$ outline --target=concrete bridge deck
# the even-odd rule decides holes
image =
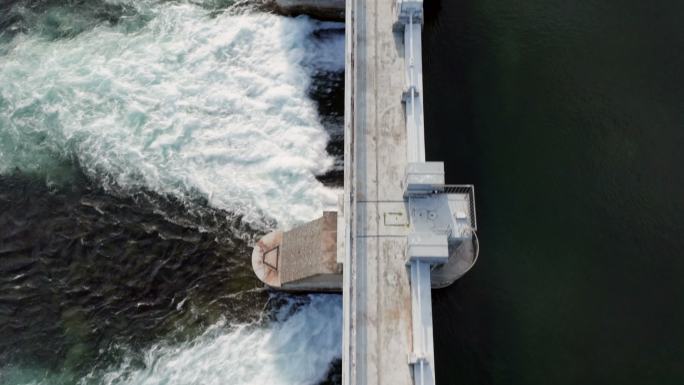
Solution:
[[[347,256],[344,271],[345,330],[343,357],[343,378],[345,384],[364,384],[413,385],[411,369],[407,362],[412,348],[412,300],[405,254],[408,231],[408,219],[403,184],[407,162],[407,130],[401,96],[405,89],[405,68],[403,35],[392,31],[396,19],[393,0],[347,0],[347,83],[346,129],[345,196],[345,219],[347,223]]]

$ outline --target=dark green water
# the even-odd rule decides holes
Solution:
[[[435,348],[438,384],[684,384],[684,171],[684,29],[681,24],[683,2],[587,1],[426,1],[427,20],[424,31],[424,54],[427,150],[430,160],[445,160],[449,183],[475,183],[482,253],[474,271],[451,287],[434,293]]]

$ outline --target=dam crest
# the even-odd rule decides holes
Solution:
[[[252,256],[253,269],[260,280],[273,289],[291,291],[343,292],[343,333],[342,376],[344,385],[386,384],[387,385],[435,384],[431,289],[447,287],[468,272],[477,260],[479,250],[474,185],[445,185],[445,171],[443,162],[426,161],[423,102],[422,44],[423,0],[346,0],[345,7],[345,111],[344,191],[339,198],[337,211],[324,212],[322,217],[286,231],[278,230],[264,236],[255,246]]]

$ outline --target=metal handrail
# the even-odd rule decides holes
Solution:
[[[477,218],[476,211],[475,194],[475,190],[474,185],[470,184],[466,184],[462,185],[445,185],[443,189],[443,193],[452,194],[467,194],[469,202],[469,215],[471,223],[470,225],[473,231],[477,231]]]

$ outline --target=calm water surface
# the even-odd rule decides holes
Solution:
[[[431,160],[445,160],[449,183],[475,183],[482,252],[480,262],[470,274],[450,288],[433,293],[438,384],[681,384],[684,379],[684,176],[684,29],[681,24],[684,3],[672,1],[657,4],[633,1],[442,1],[426,1],[427,19],[424,36],[427,151]]]

